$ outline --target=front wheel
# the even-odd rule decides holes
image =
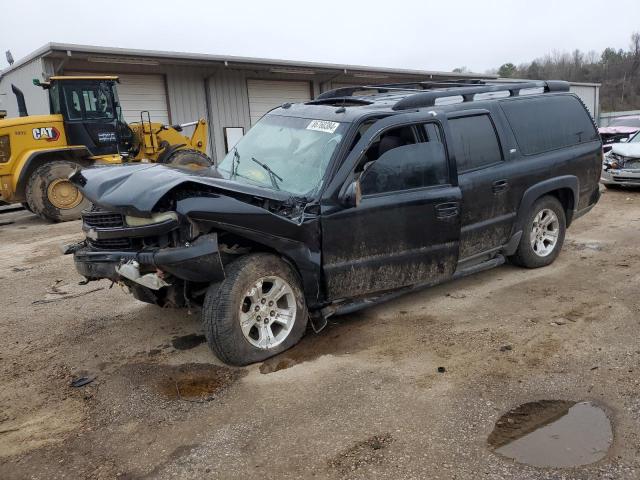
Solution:
[[[37,168],[31,175],[28,181],[26,189],[26,197],[29,208],[32,212],[45,219],[56,222],[75,220],[80,218],[81,212],[91,206],[90,202],[85,198],[75,185],[69,180],[69,176],[79,169],[80,165],[74,162],[61,160],[46,163]]]
[[[559,254],[564,241],[566,229],[566,218],[564,208],[556,197],[550,196],[544,196],[535,202],[525,222],[522,237],[516,253],[510,259],[516,264],[528,268],[538,268],[551,264]]]
[[[302,337],[306,329],[308,314],[302,290],[297,276],[290,266],[280,258],[274,255],[261,253],[244,256],[227,265],[225,280],[211,286],[207,292],[202,312],[203,325],[209,346],[223,362],[233,365],[244,365],[261,361],[286,350],[296,344]]]

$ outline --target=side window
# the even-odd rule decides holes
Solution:
[[[510,124],[522,153],[526,155],[533,155],[598,139],[598,134],[589,115],[578,99],[570,95],[558,95],[525,99],[516,99],[502,102],[501,106]]]
[[[69,117],[72,119],[82,119],[82,111],[79,97],[77,91],[70,91],[66,93],[68,93],[70,98],[70,103],[68,100],[68,105]]]
[[[434,137],[427,137],[421,125],[416,125],[397,128],[384,132],[377,141],[370,146],[363,159],[365,170],[361,177],[361,187],[363,195],[367,195],[441,185],[449,183],[446,152],[444,146],[439,140],[434,131]]]
[[[451,119],[449,122],[452,135],[452,144],[456,157],[458,173],[463,173],[467,171],[491,165],[503,160],[499,142],[492,121],[488,115],[474,115],[476,116],[463,117]]]

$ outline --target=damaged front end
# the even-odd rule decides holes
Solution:
[[[86,237],[84,241],[67,249],[67,253],[73,253],[77,271],[89,281],[107,279],[127,287],[137,299],[165,307],[180,307],[201,304],[210,285],[225,280],[225,265],[239,256],[257,248],[285,252],[299,268],[316,273],[319,269],[317,222],[303,222],[304,208],[275,191],[276,198],[257,197],[252,191],[232,190],[218,178],[188,173],[158,165],[89,169],[79,172],[71,179],[95,205],[82,214],[82,227]],[[310,292],[317,299],[317,279],[313,274]]]
[[[635,139],[630,143],[616,145],[605,155],[601,177],[601,183],[608,185],[636,186],[640,185],[640,142]]]
[[[86,235],[85,241],[72,250],[77,271],[89,281],[107,279],[126,285],[134,294],[146,301],[164,306],[182,306],[190,300],[183,295],[185,282],[208,284],[223,280],[224,274],[216,233],[205,234],[190,242],[189,229],[179,223],[177,214],[171,211],[169,215],[156,215],[154,219],[159,221],[143,225],[133,217],[95,207],[83,213],[83,229]]]

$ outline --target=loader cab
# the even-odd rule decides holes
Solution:
[[[117,77],[113,76],[91,77],[50,77],[49,83],[40,85],[49,90],[50,110],[52,114],[62,114],[66,134],[69,145],[85,145],[93,156],[116,154],[126,149],[124,135],[120,134],[126,126],[123,120],[116,89]]]

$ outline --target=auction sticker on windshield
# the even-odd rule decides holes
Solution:
[[[318,131],[326,133],[334,133],[340,124],[338,122],[318,120],[312,120],[309,124],[306,129],[311,130]]]

